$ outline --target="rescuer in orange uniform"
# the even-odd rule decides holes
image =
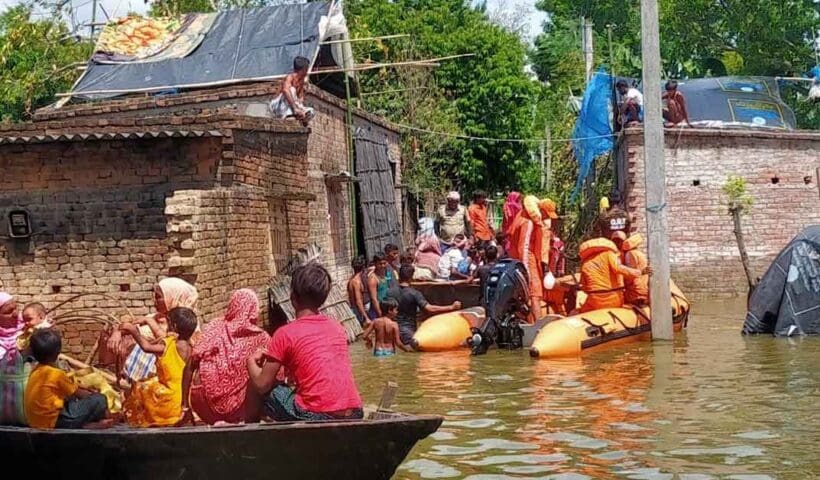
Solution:
[[[613,241],[622,253],[622,263],[627,267],[643,271],[648,265],[648,260],[646,254],[638,248],[642,245],[643,239],[640,234],[635,234],[627,238],[623,232],[615,232],[613,235]],[[647,304],[649,297],[649,277],[646,273],[635,279],[627,278],[624,279],[624,296],[625,303],[640,306]]]
[[[596,238],[583,243],[580,248],[579,252],[581,259],[581,289],[588,295],[579,312],[584,313],[594,310],[621,307],[624,303],[624,278],[632,280],[651,273],[651,268],[647,266],[641,270],[624,266],[620,259],[620,252],[613,241],[603,238]]]
[[[541,200],[531,195],[524,198],[524,207],[515,219],[510,229],[510,247],[509,256],[522,262],[528,273],[529,283],[531,322],[544,316],[543,307],[544,289],[543,280],[545,274],[549,269],[549,254],[551,234],[551,220],[558,218],[554,202],[548,199]]]

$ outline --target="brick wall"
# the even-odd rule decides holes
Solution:
[[[8,210],[21,207],[29,211],[36,235],[30,241],[5,239],[0,242],[0,288],[14,293],[21,302],[39,301],[51,307],[80,293],[93,294],[71,303],[76,308],[106,308],[121,316],[126,306],[135,314],[147,314],[153,302],[152,287],[159,277],[166,276],[169,247],[166,237],[165,199],[177,185],[209,185],[215,166],[212,141],[196,142],[180,139],[165,139],[157,141],[52,143],[0,146],[0,218],[5,232]],[[93,332],[98,326],[85,326],[66,332],[67,351],[76,353],[93,342]],[[103,298],[103,293],[116,299]]]
[[[240,288],[251,288],[258,292],[266,316],[266,289],[273,274],[271,256],[268,200],[261,189],[245,187],[235,187],[206,190],[177,190],[166,202],[165,213],[168,218],[169,241],[171,252],[168,262],[170,273],[187,279],[197,286],[199,294],[199,314],[204,320],[222,315],[232,292]]]
[[[666,132],[667,217],[670,242],[670,259],[673,277],[687,294],[714,296],[746,295],[747,287],[734,236],[732,220],[728,214],[721,188],[730,174],[744,177],[756,205],[743,219],[743,227],[754,275],[761,276],[779,251],[806,225],[820,223],[820,195],[818,173],[820,166],[820,134],[808,133],[695,130],[685,130],[678,132]],[[641,130],[629,130],[622,143],[628,167],[627,182],[629,206],[635,217],[634,228],[645,234],[645,211],[643,137]]]

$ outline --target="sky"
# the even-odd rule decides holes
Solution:
[[[525,37],[531,41],[540,31],[547,15],[534,9],[535,0],[488,0],[487,4],[489,13],[501,9],[509,12],[522,7],[527,11],[525,20]],[[100,0],[97,15],[98,21],[104,21],[106,17],[103,10],[112,18],[123,15],[129,12],[144,13],[148,7],[143,0]],[[70,0],[75,12],[76,23],[82,24],[90,22],[92,15],[92,0]],[[0,0],[0,9],[16,4],[21,3],[21,0]],[[48,15],[45,11],[40,15]]]

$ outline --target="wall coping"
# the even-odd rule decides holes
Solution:
[[[117,117],[105,119],[94,117],[33,122],[0,125],[0,144],[23,143],[41,143],[95,140],[139,140],[143,139],[215,136],[230,136],[232,130],[250,130],[289,134],[309,134],[310,130],[293,121],[244,116],[235,114],[231,111],[217,111],[209,114],[130,118]]]
[[[776,140],[803,140],[816,141],[820,142],[820,131],[808,130],[786,130],[764,129],[716,129],[694,128],[677,128],[675,129],[664,129],[665,137],[665,141],[673,140],[679,138],[742,138]],[[622,134],[622,140],[640,138],[640,143],[643,143],[643,128],[632,127],[624,130]]]
[[[161,113],[158,109],[188,105],[194,105],[227,100],[238,100],[278,94],[280,86],[280,81],[273,81],[230,86],[218,88],[187,91],[175,94],[155,96],[133,96],[72,104],[57,108],[52,105],[37,110],[33,117],[33,123],[71,118],[97,116],[105,116],[109,114],[145,110],[152,110],[151,115],[155,116]],[[354,115],[399,134],[399,129],[396,125],[384,118],[354,106],[351,110]],[[342,109],[347,109],[345,101],[309,83],[307,90],[308,94]],[[0,124],[0,130],[4,125]]]

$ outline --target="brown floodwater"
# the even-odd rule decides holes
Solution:
[[[358,385],[368,403],[376,403],[386,380],[398,381],[400,388],[394,409],[405,412],[441,414],[446,420],[438,432],[416,445],[393,479],[467,478],[477,480],[522,478],[579,479],[600,478],[697,480],[715,478],[752,480],[817,478],[820,474],[820,413],[819,395],[820,338],[786,339],[741,337],[742,305],[702,302],[695,305],[687,329],[672,342],[644,342],[614,347],[581,358],[556,361],[530,359],[525,351],[490,351],[485,357],[471,358],[468,351],[400,355],[390,358],[373,358],[361,343],[351,346]]]

